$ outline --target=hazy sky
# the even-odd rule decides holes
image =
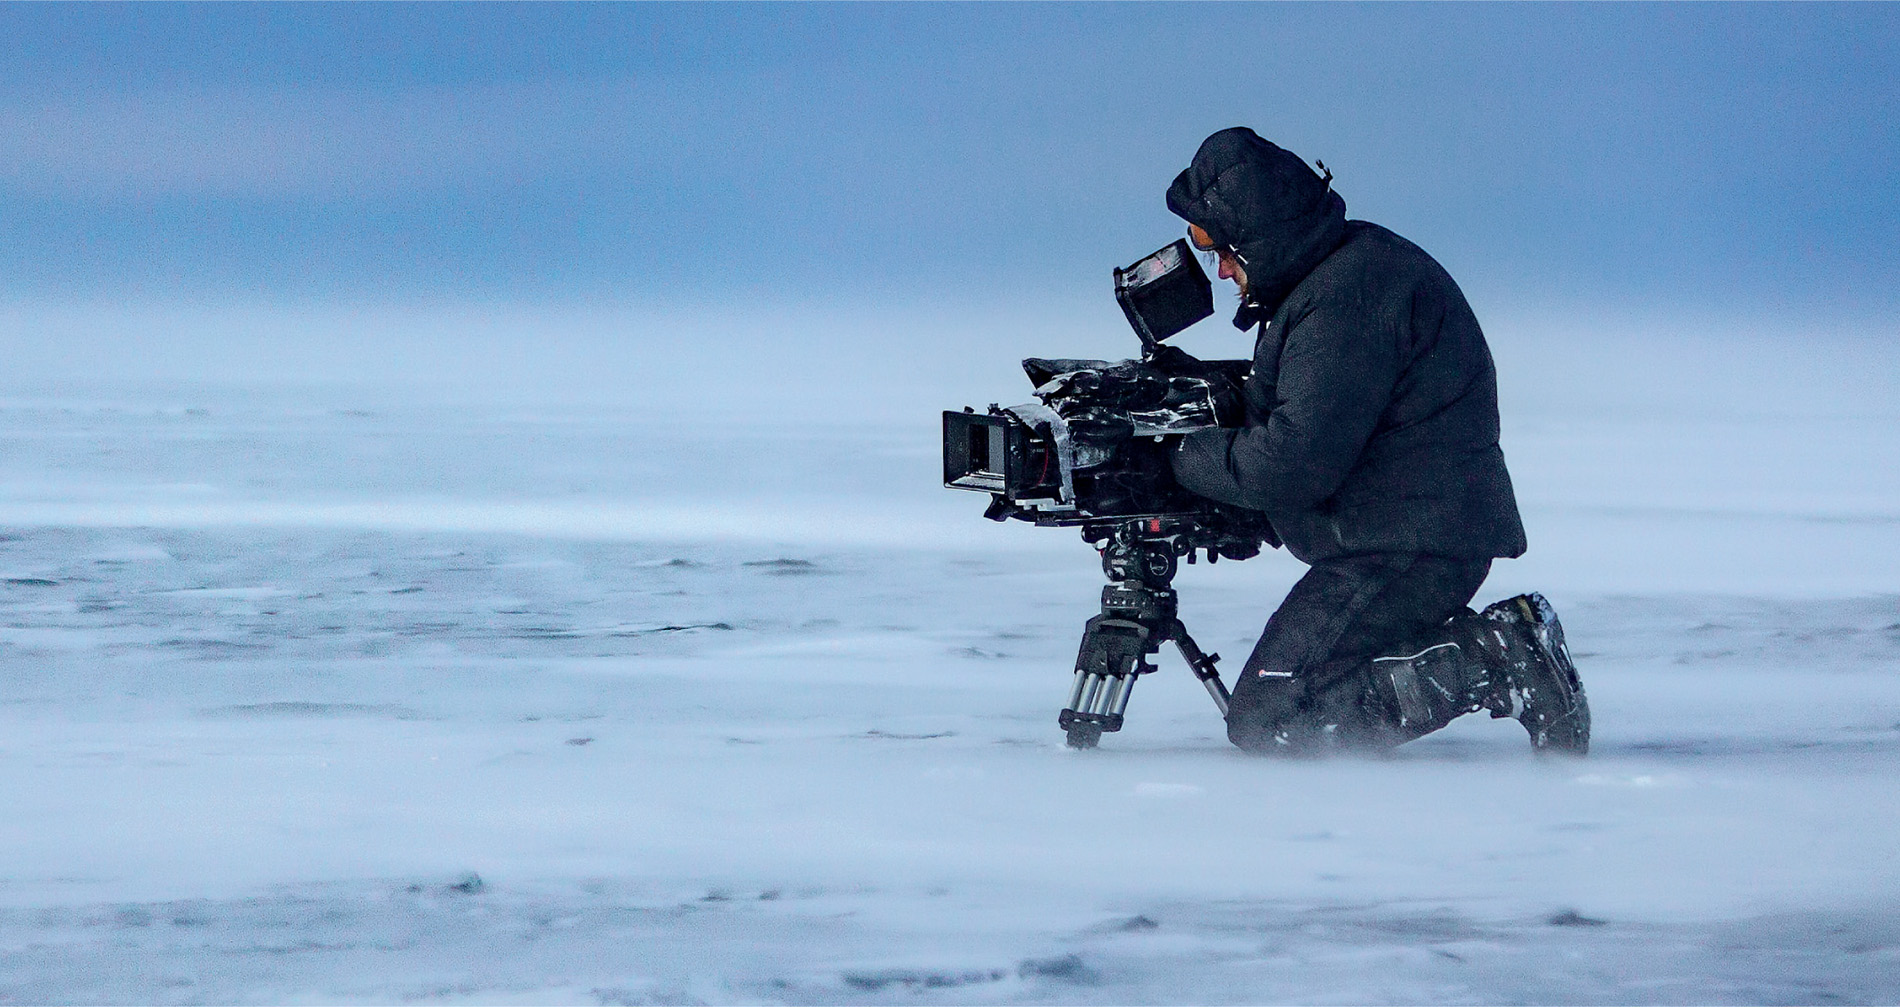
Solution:
[[[866,302],[1106,288],[1108,272],[1179,234],[1162,193],[1208,132],[1241,123],[1332,169],[1351,215],[1391,225],[1440,257],[1473,293],[1540,303],[1606,299],[1705,309],[1888,316],[1900,298],[1900,5],[736,5],[28,5],[0,9],[0,297],[15,300],[512,301],[830,299]]]

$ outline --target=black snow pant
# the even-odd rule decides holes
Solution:
[[[1405,554],[1349,556],[1317,563],[1297,582],[1270,620],[1235,685],[1227,718],[1230,741],[1246,750],[1302,754],[1337,749],[1385,748],[1407,739],[1393,735],[1398,713],[1376,699],[1370,687],[1371,659],[1438,642],[1447,635],[1445,621],[1465,611],[1488,574],[1492,561]]]

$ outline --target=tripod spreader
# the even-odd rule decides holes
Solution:
[[[1103,588],[1100,614],[1088,620],[1079,651],[1070,700],[1058,718],[1071,748],[1094,748],[1103,732],[1119,731],[1136,677],[1157,670],[1145,659],[1158,652],[1162,643],[1173,642],[1225,717],[1230,697],[1216,670],[1218,655],[1205,654],[1188,634],[1177,613],[1177,595],[1169,586],[1177,567],[1177,535],[1161,533],[1161,522],[1144,519],[1124,523],[1102,546],[1104,571],[1111,582]]]

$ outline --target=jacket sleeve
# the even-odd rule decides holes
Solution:
[[[1397,334],[1374,313],[1321,306],[1288,330],[1280,355],[1275,401],[1263,420],[1253,414],[1239,430],[1208,430],[1185,437],[1174,458],[1175,479],[1186,489],[1219,501],[1268,512],[1312,509],[1337,491],[1366,447],[1392,397],[1399,370]]]
[[[1189,434],[1182,438],[1171,461],[1176,482],[1192,493],[1234,506],[1251,507],[1251,503],[1245,500],[1230,466],[1230,456],[1233,437],[1240,431],[1233,429],[1208,429]]]

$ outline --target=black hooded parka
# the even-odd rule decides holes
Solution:
[[[1527,544],[1501,449],[1495,369],[1477,319],[1450,275],[1422,249],[1379,225],[1346,219],[1343,199],[1301,159],[1239,126],[1210,136],[1166,194],[1169,209],[1233,251],[1248,277],[1248,293],[1234,324],[1244,330],[1261,323],[1246,387],[1244,427],[1204,431],[1184,438],[1173,464],[1178,482],[1198,495],[1265,512],[1292,554],[1308,564],[1345,556],[1400,552],[1479,560],[1522,555]]]

